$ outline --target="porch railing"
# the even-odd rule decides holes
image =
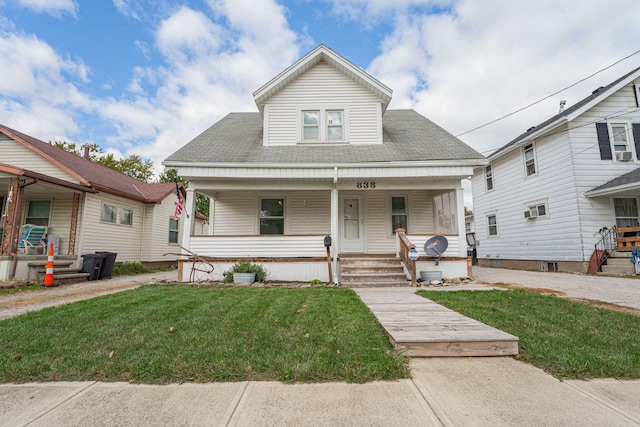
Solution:
[[[412,244],[407,237],[403,229],[396,230],[398,241],[398,253],[401,260],[405,267],[408,271],[411,277],[411,285],[415,287],[417,283],[416,261],[409,258],[409,252],[411,249],[415,249],[415,245]]]
[[[588,271],[591,273],[595,273],[600,271],[601,267],[606,261],[610,255],[612,251],[616,249],[615,235],[618,229],[614,226],[610,229],[609,229],[603,234],[601,239],[595,245],[595,261],[596,265],[594,271]]]
[[[616,245],[615,249],[620,252],[630,252],[637,247],[640,247],[640,226],[633,226],[631,227],[623,227],[615,228],[614,233],[618,235],[615,239]]]

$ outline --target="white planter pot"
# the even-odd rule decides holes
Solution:
[[[234,272],[233,275],[233,280],[235,284],[250,284],[255,282],[255,273],[246,273]]]

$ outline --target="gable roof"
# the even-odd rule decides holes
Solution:
[[[592,92],[593,93],[570,107],[535,126],[534,126],[491,154],[488,158],[491,160],[503,155],[526,142],[528,142],[556,127],[573,119],[592,107],[599,102],[617,91],[633,80],[640,76],[640,66],[604,87],[600,87]]]
[[[75,154],[56,147],[52,145],[0,124],[0,132],[20,144],[59,167],[72,176],[83,186],[107,193],[147,203],[159,203],[175,191],[175,183],[146,183],[91,161]]]
[[[166,159],[163,163],[168,166],[188,163],[279,165],[307,164],[322,165],[349,164],[383,162],[451,160],[478,160],[480,164],[484,164],[484,157],[442,128],[413,110],[389,110],[383,117],[383,144],[320,146],[303,145],[263,146],[263,121],[259,113],[231,113],[206,130]]]
[[[631,190],[636,190],[640,189],[640,168],[639,168],[617,177],[584,193],[586,197],[594,197],[616,193]]]
[[[392,90],[367,73],[363,70],[347,60],[323,44],[321,44],[313,50],[283,71],[253,93],[254,100],[260,112],[263,113],[264,105],[269,98],[319,63],[324,62],[330,65],[343,73],[383,100],[382,108],[383,114],[386,109],[392,97]]]

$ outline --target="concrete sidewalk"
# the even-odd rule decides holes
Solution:
[[[287,385],[275,382],[256,382],[155,386],[92,382],[0,385],[0,426],[173,426],[178,425],[201,426],[221,425],[242,426],[298,426],[302,425],[325,426],[538,426],[547,425],[570,426],[640,426],[640,381],[559,381],[536,368],[509,358],[429,358],[411,360],[413,380],[356,384],[335,383]]]

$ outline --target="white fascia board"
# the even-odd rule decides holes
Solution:
[[[567,117],[564,116],[559,118],[555,121],[540,129],[533,132],[526,138],[524,138],[512,146],[505,150],[500,152],[496,155],[490,155],[488,158],[489,162],[493,161],[532,141],[541,136],[565,123],[569,121]]]
[[[629,191],[636,191],[640,189],[640,182],[634,182],[636,183],[631,183],[623,185],[596,190],[591,190],[584,193],[584,196],[588,198],[612,195]]]
[[[640,74],[640,69],[634,73],[630,75],[626,78],[602,93],[597,96],[589,102],[567,116],[569,121],[574,119],[590,109],[630,83],[637,79]]]
[[[458,160],[405,161],[387,162],[351,163],[338,164],[298,163],[285,164],[279,163],[226,163],[192,162],[166,161],[162,163],[166,167],[192,167],[215,168],[253,168],[276,169],[297,169],[301,168],[314,169],[330,168],[332,171],[336,167],[340,169],[353,168],[387,168],[433,166],[467,166],[474,167],[483,166],[489,164],[489,160],[485,159],[461,159]]]

